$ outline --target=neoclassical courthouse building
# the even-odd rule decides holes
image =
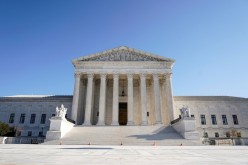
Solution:
[[[49,119],[55,115],[56,107],[62,104],[68,109],[66,117],[74,121],[76,125],[99,127],[106,126],[129,126],[133,125],[142,126],[148,126],[161,124],[166,126],[179,117],[181,108],[185,106],[190,108],[190,117],[195,118],[196,129],[201,137],[206,134],[210,137],[224,137],[229,136],[225,133],[233,129],[238,131],[240,137],[248,137],[248,99],[244,98],[224,96],[173,96],[172,79],[172,67],[175,61],[171,59],[127,47],[122,46],[113,49],[90,55],[77,58],[72,62],[75,68],[75,80],[73,96],[25,96],[21,95],[5,97],[0,97],[0,121],[4,122],[17,128],[18,136],[34,136],[45,135],[49,128],[50,123]]]

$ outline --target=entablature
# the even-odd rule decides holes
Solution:
[[[172,62],[154,62],[150,61],[142,62],[137,62],[131,61],[133,62],[120,61],[122,62],[117,61],[113,62],[107,61],[103,62],[97,61],[98,62],[89,61],[87,62],[76,62],[75,65],[75,69],[120,69],[124,68],[133,69],[171,69],[173,64]]]

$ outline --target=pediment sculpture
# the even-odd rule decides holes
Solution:
[[[75,61],[157,61],[155,62],[162,61],[167,61],[174,62],[174,60],[160,56],[153,54],[130,48],[121,46],[117,48],[109,50],[94,54],[86,56],[84,56],[74,60]]]
[[[151,57],[134,52],[124,51],[117,51],[115,52],[107,53],[94,58],[95,57],[91,58],[87,59],[89,60],[84,60],[87,61],[163,61],[152,57]]]

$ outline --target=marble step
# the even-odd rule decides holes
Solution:
[[[87,144],[96,145],[121,145],[121,143],[124,145],[178,145],[182,144],[187,145],[196,145],[196,144],[200,145],[199,141],[191,141],[183,139],[183,137],[174,130],[171,126],[156,125],[154,126],[92,126],[88,127],[82,126],[76,126],[61,139],[59,140],[45,142],[44,144],[60,144],[83,145]]]

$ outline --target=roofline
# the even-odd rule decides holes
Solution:
[[[146,54],[144,55],[150,56],[154,58],[158,58],[162,60],[168,61],[174,63],[175,61],[174,59],[168,58],[158,55],[151,53],[136,49],[125,46],[121,46],[111,49],[103,51],[96,53],[83,56],[73,59],[72,62],[73,64],[78,61],[80,61],[91,58],[96,57],[102,54],[109,53],[113,51],[120,50],[126,50],[133,51],[137,53]]]
[[[174,97],[174,101],[187,101],[185,100],[190,101],[248,101],[248,98],[239,97],[229,96],[174,96],[173,99]]]
[[[40,101],[38,102],[53,101],[51,102],[58,101],[70,101],[71,103],[73,96],[71,95],[56,95],[58,96],[54,96],[40,97],[0,97],[0,102],[35,102]]]

